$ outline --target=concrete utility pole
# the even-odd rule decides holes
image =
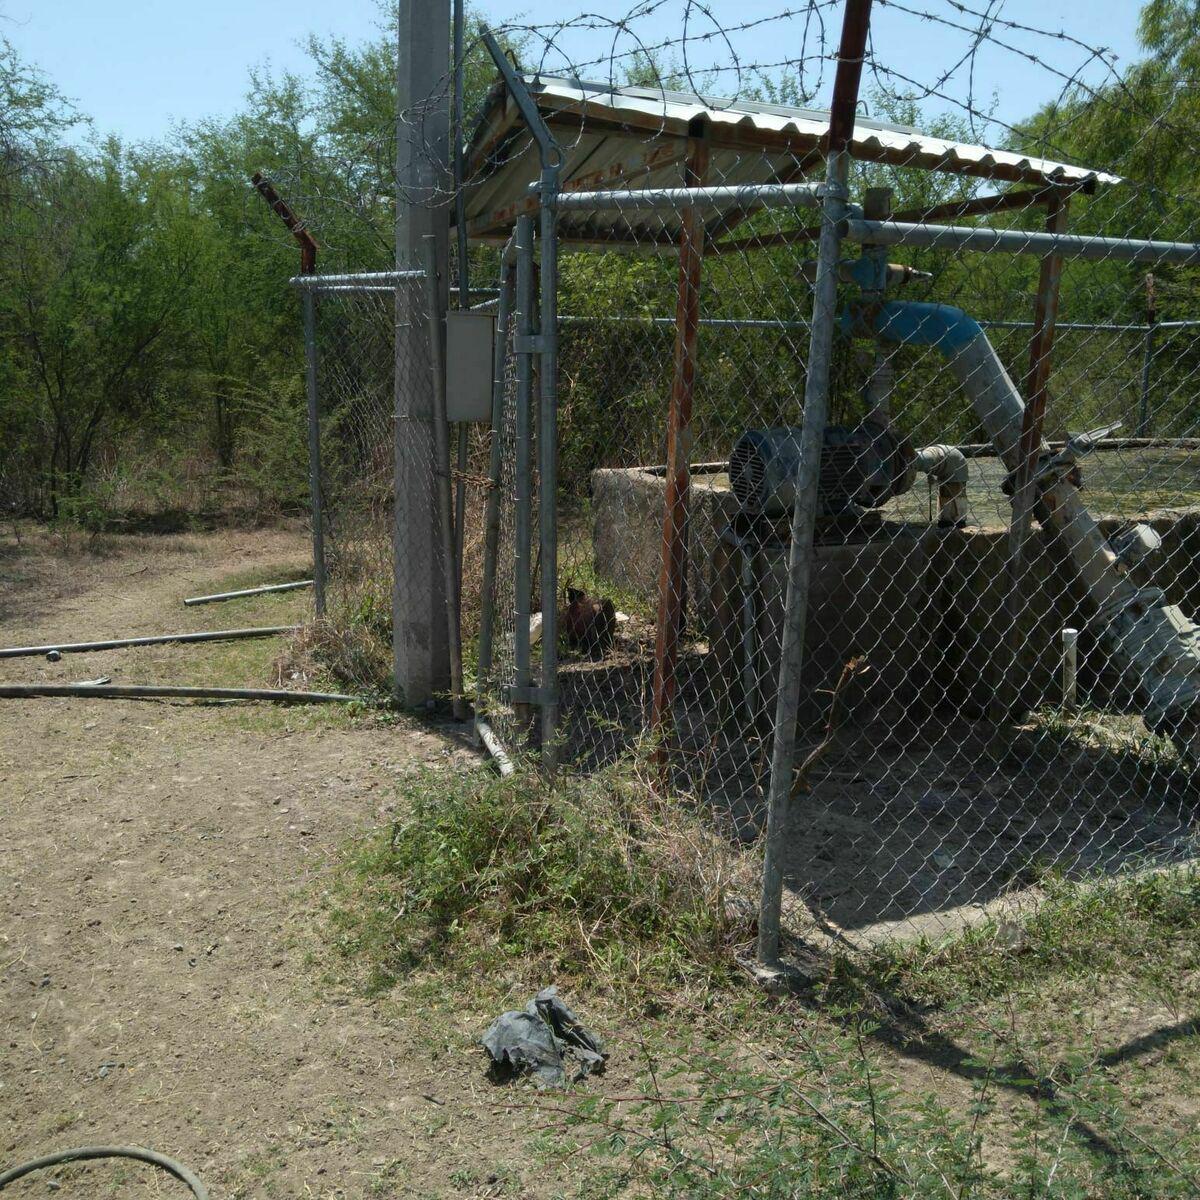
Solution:
[[[422,705],[450,688],[446,612],[434,470],[436,462],[432,380],[429,367],[426,287],[419,281],[399,286],[396,304],[394,445],[395,481],[394,569],[392,615],[396,699],[409,706]],[[437,262],[447,264],[449,213],[450,0],[400,0],[398,20],[396,210],[396,266],[399,271],[421,267],[423,238],[431,233],[437,240]],[[446,310],[446,270],[441,270],[439,312]]]

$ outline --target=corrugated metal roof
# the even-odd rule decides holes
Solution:
[[[528,75],[526,85],[564,151],[562,186],[569,190],[680,186],[688,137],[703,120],[710,146],[706,181],[713,184],[796,182],[820,167],[829,114],[815,110],[652,89]],[[914,128],[859,117],[851,140],[855,158],[1036,187],[1059,185],[1092,190],[1096,185],[1120,182],[1117,176],[1070,165],[925,135]],[[537,207],[528,190],[538,175],[538,161],[517,109],[501,80],[492,89],[468,149],[469,176],[467,214],[471,236],[487,240],[506,236],[517,214]],[[604,244],[674,244],[680,223],[673,213],[624,214],[607,213],[564,215],[561,230],[564,241]],[[736,209],[710,223],[710,233],[723,233],[748,214]]]

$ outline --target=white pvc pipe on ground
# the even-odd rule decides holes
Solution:
[[[1077,705],[1078,630],[1070,627],[1062,629],[1062,647],[1063,651],[1062,672],[1062,707],[1067,710],[1074,710]]]
[[[222,593],[198,596],[184,599],[183,603],[187,606],[191,606],[262,594],[282,592],[312,587],[314,582],[313,578],[297,581],[272,585],[267,585]]]
[[[76,643],[55,643],[33,646],[0,648],[0,659],[16,657],[44,655],[52,652],[63,653],[83,653],[131,647],[178,643],[190,643],[246,639],[281,635],[296,632],[301,626],[289,625],[273,627],[256,627],[228,630],[170,634]]]

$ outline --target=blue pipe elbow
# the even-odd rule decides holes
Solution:
[[[984,332],[976,320],[957,307],[925,302],[890,301],[870,311],[860,307],[852,308],[843,313],[841,322],[844,332],[875,337],[883,341],[908,345],[933,347],[948,357]]]

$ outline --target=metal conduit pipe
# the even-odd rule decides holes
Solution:
[[[646,188],[642,189],[566,192],[558,195],[556,203],[559,210],[570,211],[632,210],[637,211],[667,210],[673,212],[682,207],[701,207],[718,209],[756,205],[767,207],[796,207],[819,208],[822,202],[823,184],[750,184],[687,188]]]
[[[963,525],[967,519],[967,506],[966,493],[969,476],[968,459],[958,447],[942,444],[936,444],[917,450],[914,462],[914,467],[938,484],[938,524],[951,527]]]
[[[1139,586],[1129,575],[1068,477],[1075,460],[1069,449],[1054,454],[1043,441],[1035,480],[1044,510],[1094,608],[1094,626],[1112,658],[1137,687],[1148,727],[1170,738],[1187,760],[1200,763],[1200,629],[1177,605],[1169,604],[1159,588]],[[1014,472],[1020,467],[1019,443],[1025,404],[979,323],[957,308],[928,303],[891,302],[849,311],[842,319],[849,331],[889,342],[933,347],[943,354],[1008,469]]]

